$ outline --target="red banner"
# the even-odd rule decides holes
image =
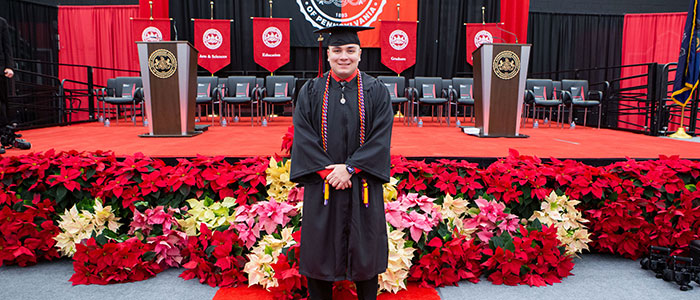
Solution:
[[[507,30],[513,34],[505,33],[501,35],[507,43],[516,43],[516,36],[519,43],[527,43],[527,38],[528,18],[529,12],[530,0],[500,0],[500,6],[501,10],[500,12],[501,28]]]
[[[158,41],[170,41],[170,19],[153,19],[153,20],[141,18],[135,18],[132,20],[133,34],[133,41],[145,41],[149,42]]]
[[[230,20],[195,19],[194,24],[194,35],[195,47],[199,53],[198,64],[213,74],[230,63],[230,47],[231,43],[230,38]]]
[[[483,44],[488,43],[494,43],[494,37],[500,38],[500,31],[496,23],[488,23],[484,24],[480,23],[467,23],[466,26],[466,57],[469,64],[473,65],[473,57],[472,53],[479,47]]]
[[[254,58],[255,62],[269,71],[273,72],[283,65],[289,62],[290,44],[290,28],[289,19],[285,18],[253,18],[254,54]]]
[[[416,41],[417,21],[381,21],[380,34],[381,58],[381,62],[390,69],[399,74],[415,64],[416,56]]]
[[[149,17],[158,18],[169,18],[169,0],[139,0],[139,17],[144,18],[151,18]],[[148,2],[152,2],[152,17],[151,14],[151,4]]]

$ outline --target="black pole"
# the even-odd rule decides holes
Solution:
[[[696,131],[697,116],[698,110],[698,90],[695,90],[693,96],[690,113],[691,111],[691,113],[689,121],[689,129],[688,134],[695,136],[697,134]]]
[[[645,134],[655,136],[659,135],[656,129],[657,125],[656,126],[657,120],[656,105],[659,100],[658,90],[660,90],[659,86],[662,80],[659,80],[658,71],[659,67],[657,63],[651,63],[647,69],[647,100],[645,104],[646,107],[645,112],[645,121],[643,130]]]
[[[95,115],[94,92],[93,71],[93,67],[88,65],[87,70],[87,77],[88,99],[88,103],[89,119],[91,120],[95,120]]]

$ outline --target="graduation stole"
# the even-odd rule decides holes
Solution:
[[[326,81],[322,106],[321,134],[324,151],[327,151],[328,137],[328,112],[329,90],[330,78],[333,76],[329,73]],[[360,135],[359,133],[360,147],[365,143],[365,103],[364,98],[363,83],[361,73],[358,69],[357,75],[358,79],[358,102],[360,125]],[[366,180],[362,178],[362,190],[363,202],[366,207],[368,207],[369,203],[368,185]],[[328,204],[329,195],[330,193],[330,187],[328,181],[324,179],[324,206]]]

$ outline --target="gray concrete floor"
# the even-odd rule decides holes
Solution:
[[[446,300],[479,299],[505,299],[509,300],[544,299],[670,299],[700,299],[700,286],[694,283],[695,289],[687,292],[680,291],[676,285],[656,278],[652,272],[641,269],[638,262],[610,255],[588,254],[575,261],[574,275],[564,279],[562,283],[543,287],[493,285],[483,277],[480,283],[461,282],[458,287],[446,287],[437,289],[441,297]],[[148,280],[131,283],[108,285],[84,285],[72,286],[68,280],[73,273],[71,260],[60,260],[55,262],[48,262],[26,268],[11,266],[0,267],[0,299],[92,299],[96,300],[115,299],[133,300],[160,299],[213,299],[217,289],[199,283],[196,279],[185,281],[178,277],[183,269],[169,269]]]

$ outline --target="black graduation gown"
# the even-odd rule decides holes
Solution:
[[[292,149],[291,180],[305,185],[300,256],[300,273],[311,278],[329,281],[351,280],[356,281],[366,280],[386,271],[388,258],[388,245],[384,209],[382,184],[390,180],[390,143],[393,119],[388,91],[383,84],[367,74],[362,73],[366,116],[366,138],[363,147],[359,146],[359,113],[357,99],[357,77],[346,83],[344,88],[345,104],[340,103],[341,85],[331,78],[329,86],[328,131],[328,152],[323,149],[321,133],[321,112],[326,80],[328,72],[322,77],[311,80],[304,85],[298,95],[293,121],[295,129]],[[328,165],[342,163],[361,169],[359,173],[352,176],[352,188],[344,190],[331,189],[329,203],[324,207],[323,192],[323,180],[316,172],[324,169]],[[363,177],[367,181],[369,189],[369,207],[364,206],[361,195]]]

